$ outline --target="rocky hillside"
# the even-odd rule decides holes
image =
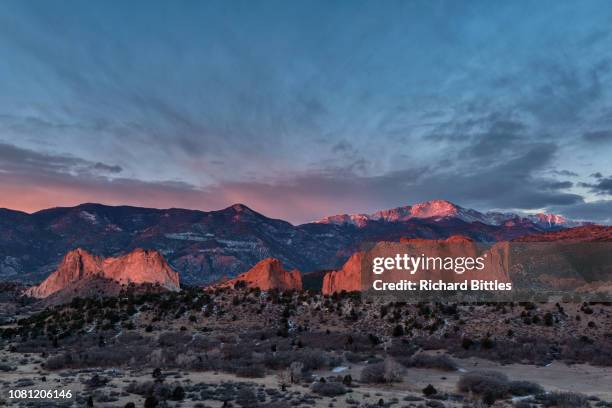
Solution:
[[[515,239],[516,242],[612,242],[612,227],[608,226],[589,225],[580,227],[558,231],[553,231],[535,235],[531,235]]]

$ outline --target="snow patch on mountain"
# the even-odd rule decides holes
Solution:
[[[81,211],[79,214],[80,217],[89,222],[93,224],[98,224],[98,219],[96,215],[91,213],[87,211]]]

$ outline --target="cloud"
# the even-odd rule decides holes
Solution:
[[[605,97],[603,80],[610,71],[610,67],[605,57],[598,59],[590,60],[587,66],[577,64],[562,58],[555,60],[548,58],[535,62],[531,70],[535,77],[528,82],[529,92],[518,106],[533,115],[541,122],[559,124],[571,122],[582,121],[585,114],[594,106]]]
[[[115,173],[119,173],[123,170],[121,166],[115,165],[109,165],[99,162],[98,162],[93,165],[93,169],[103,171],[101,172]]]
[[[100,172],[105,173],[119,173],[123,170],[120,166],[107,164],[100,162],[93,162],[69,155],[37,152],[33,150],[22,148],[9,144],[0,142],[0,171],[7,173],[25,174],[30,173],[36,174],[43,173],[80,173],[95,174]]]
[[[576,177],[580,176],[579,175],[579,174],[575,172],[567,170],[554,170],[553,169],[552,174],[559,176]]]
[[[612,200],[598,200],[598,201],[578,203],[573,205],[551,208],[551,210],[562,214],[570,219],[590,221],[609,225],[612,224]]]
[[[573,187],[574,183],[569,181],[552,181],[543,187],[549,190],[555,190],[568,189],[572,187]]]
[[[597,177],[597,183],[580,183],[581,186],[589,188],[591,192],[593,192],[598,195],[612,195],[612,177]]]
[[[612,142],[612,130],[599,130],[597,131],[590,131],[583,134],[583,138],[586,142],[593,143],[603,143]]]

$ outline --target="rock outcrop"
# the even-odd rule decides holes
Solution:
[[[340,292],[344,291],[349,292],[362,290],[362,264],[364,260],[365,252],[357,252],[350,257],[340,270],[332,271],[325,274],[321,291],[326,296],[335,292]]]
[[[216,287],[233,287],[242,284],[250,288],[258,288],[262,290],[278,289],[281,290],[302,290],[302,283],[301,274],[299,270],[285,271],[280,260],[273,258],[268,258],[261,261],[248,271],[240,275],[233,279],[221,283]]]
[[[154,250],[137,249],[130,253],[122,256],[106,258],[95,256],[82,249],[78,248],[68,253],[64,258],[55,272],[38,285],[28,289],[25,294],[32,297],[45,298],[55,293],[77,286],[83,288],[87,287],[88,282],[108,280],[123,285],[132,283],[137,285],[148,284],[154,284],[166,289],[175,291],[180,289],[178,273],[172,270],[161,254]]]
[[[455,282],[473,279],[499,280],[501,282],[509,282],[508,267],[508,243],[501,243],[489,250],[484,251],[471,238],[457,235],[444,239],[403,238],[398,242],[379,242],[366,252],[357,252],[338,270],[329,272],[323,277],[322,294],[328,294],[344,291],[361,291],[370,289],[375,279],[381,279],[386,282],[398,282],[402,280],[417,282],[421,279],[440,280],[446,282]],[[459,271],[438,267],[422,268],[413,275],[405,270],[389,270],[380,275],[375,275],[372,270],[372,262],[374,258],[394,258],[399,254],[407,254],[412,257],[434,257],[440,259],[440,267],[445,259],[457,260],[469,257],[474,259],[480,256],[484,256],[483,261],[485,268],[480,270],[465,268]]]

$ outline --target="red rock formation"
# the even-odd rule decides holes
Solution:
[[[302,285],[301,274],[298,270],[288,271],[284,270],[280,260],[273,258],[268,258],[261,261],[248,271],[235,278],[222,283],[217,287],[233,287],[240,282],[244,282],[247,287],[259,288],[263,290],[277,289],[284,290],[302,290]]]
[[[400,243],[394,242],[380,242],[368,251],[355,253],[343,266],[341,270],[329,272],[324,276],[322,290],[322,294],[331,294],[335,292],[368,290],[375,279],[382,279],[386,282],[399,282],[400,280],[417,281],[421,279],[440,280],[447,282],[455,282],[473,279],[497,280],[501,282],[509,282],[508,267],[508,243],[500,243],[487,251],[482,251],[472,239],[462,236],[452,236],[446,239],[434,240],[418,238],[401,238]],[[483,261],[486,267],[482,270],[467,269],[460,273],[452,270],[439,269],[419,270],[414,275],[404,270],[387,270],[381,275],[375,275],[372,271],[372,262],[375,257],[393,258],[398,254],[407,254],[413,257],[425,256],[445,259],[473,258],[484,256]]]
[[[137,284],[150,283],[157,283],[170,289],[179,289],[179,275],[171,269],[163,257],[158,251],[152,250],[137,249],[132,252],[121,257],[105,259],[103,263],[104,277],[123,283],[133,283]]]
[[[328,272],[324,277],[321,291],[324,295],[328,295],[337,292],[345,291],[349,292],[362,290],[362,265],[365,254],[364,252],[357,252],[350,257],[340,270]]]
[[[70,286],[78,283],[82,287],[88,281],[104,279],[124,284],[157,284],[169,290],[179,290],[179,275],[169,266],[160,253],[154,250],[137,249],[126,255],[114,258],[103,258],[95,256],[80,248],[68,253],[54,272],[40,284],[27,290],[26,295],[39,298],[45,298]]]

